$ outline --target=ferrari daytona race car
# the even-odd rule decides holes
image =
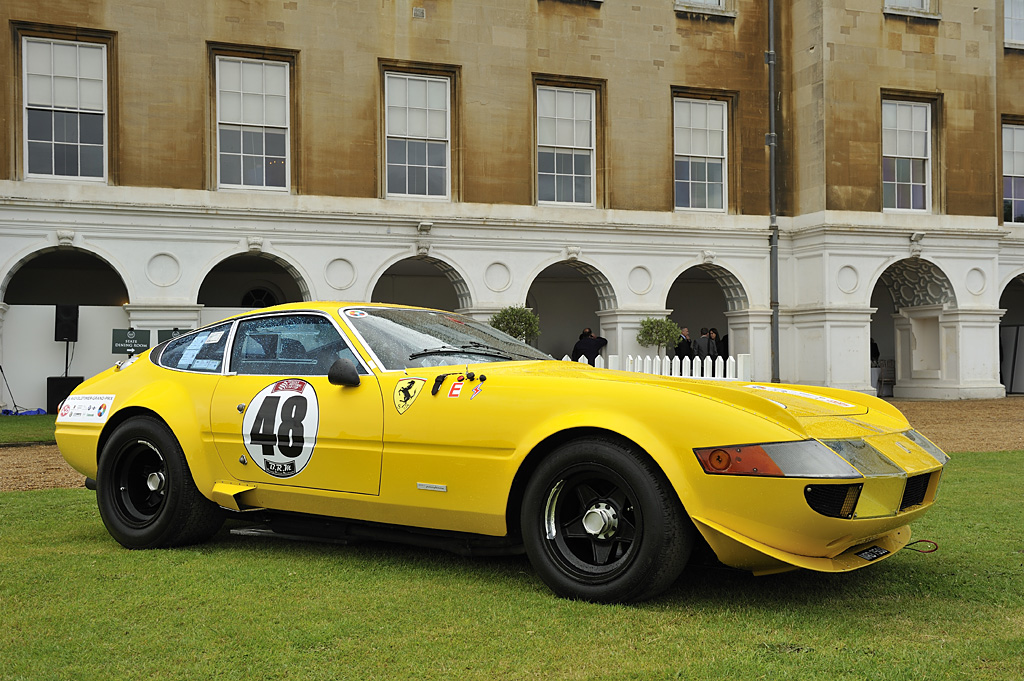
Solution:
[[[131,549],[168,547],[206,541],[233,515],[246,517],[264,532],[348,541],[370,537],[443,547],[471,555],[525,551],[540,578],[560,596],[603,602],[628,602],[652,597],[670,586],[688,562],[695,541],[705,541],[723,564],[763,574],[800,568],[828,572],[852,571],[890,557],[910,541],[909,524],[933,503],[947,457],[886,402],[863,394],[826,388],[650,376],[556,360],[473,319],[443,311],[369,303],[298,303],[256,310],[179,336],[129,359],[81,384],[60,406],[55,437],[64,456],[95,491],[101,518],[114,539]]]

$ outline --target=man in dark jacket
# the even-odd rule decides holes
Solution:
[[[578,361],[581,356],[585,356],[589,364],[594,366],[596,359],[600,354],[602,348],[607,344],[607,340],[602,337],[596,337],[590,328],[585,328],[580,335],[578,340],[575,345],[570,356],[573,361]]]
[[[685,358],[691,360],[694,356],[693,341],[692,341],[687,327],[683,327],[681,330],[681,334],[676,346],[675,347],[675,355],[681,360]]]

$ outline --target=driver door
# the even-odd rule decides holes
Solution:
[[[237,480],[254,483],[270,484],[379,495],[382,448],[382,397],[377,379],[365,369],[333,322],[327,315],[303,312],[246,318],[239,322],[231,347],[229,373],[220,379],[211,404],[211,426],[216,447],[223,464]],[[350,358],[359,370],[361,383],[353,387],[331,386],[326,377],[331,364],[339,358]]]

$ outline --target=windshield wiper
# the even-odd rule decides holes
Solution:
[[[460,347],[465,348],[476,348],[485,349],[496,353],[500,353],[510,359],[512,355],[533,360],[539,359],[537,357],[522,353],[509,350],[504,350],[479,342],[471,342]]]
[[[493,357],[501,359],[510,360],[510,355],[484,345],[473,344],[460,347],[445,346],[414,352],[409,355],[409,360],[431,355],[448,354],[470,354]]]

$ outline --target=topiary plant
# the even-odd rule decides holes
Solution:
[[[681,328],[673,321],[667,318],[655,318],[649,317],[642,320],[636,338],[637,343],[643,347],[657,346],[657,354],[661,355],[661,346],[670,347],[675,345],[681,334]]]
[[[489,324],[496,329],[525,342],[529,342],[540,335],[539,315],[535,314],[532,310],[522,306],[508,306],[500,310],[490,318]]]

